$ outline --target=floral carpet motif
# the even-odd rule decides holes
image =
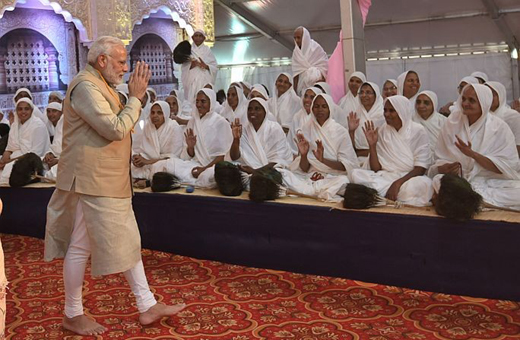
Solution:
[[[64,300],[62,272],[63,263],[60,259],[49,263],[43,262],[43,241],[21,236],[1,235],[5,256],[7,277],[10,283],[7,298],[6,339],[40,340],[122,339],[225,340],[399,340],[408,339],[431,340],[507,340],[520,339],[520,302],[465,297],[366,283],[352,280],[245,267],[197,259],[155,251],[143,250],[142,254],[148,280],[158,301],[169,304],[184,303],[188,306],[176,315],[146,327],[140,326],[134,298],[123,275],[92,277],[88,266],[84,288],[84,306],[87,313],[109,329],[102,337],[84,337],[75,335],[61,327]]]

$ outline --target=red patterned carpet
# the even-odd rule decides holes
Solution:
[[[469,298],[359,282],[349,280],[244,267],[183,257],[161,252],[144,250],[143,258],[150,285],[159,300],[171,304],[185,302],[188,308],[177,315],[148,327],[141,327],[137,321],[138,313],[123,275],[113,275],[101,278],[91,278],[88,273],[85,288],[85,309],[110,330],[99,339],[175,339],[212,340],[216,339],[237,340],[269,339],[284,340],[337,340],[448,339],[458,340],[481,339],[520,339],[520,304],[516,302]],[[5,253],[7,277],[11,283],[8,294],[7,339],[95,339],[95,337],[80,337],[63,330],[60,324],[63,306],[62,261],[42,262],[43,241],[31,238],[8,235],[1,235]]]

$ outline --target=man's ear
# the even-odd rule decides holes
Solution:
[[[107,66],[108,62],[108,57],[106,55],[102,54],[98,56],[97,61],[98,65],[103,69]]]

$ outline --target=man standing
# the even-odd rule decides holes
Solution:
[[[73,80],[69,86],[63,105],[64,119],[62,149],[56,187],[48,206],[45,245],[45,261],[64,256],[65,315],[63,322],[63,327],[81,335],[96,335],[105,332],[106,328],[84,315],[82,301],[82,289],[86,264],[90,256],[92,276],[106,275],[123,272],[135,296],[140,315],[139,320],[144,325],[152,323],[166,316],[178,313],[185,305],[168,306],[157,303],[148,286],[141,257],[140,237],[131,202],[132,193],[130,172],[131,140],[130,132],[139,118],[141,107],[140,98],[144,97],[151,73],[147,64],[138,62],[129,80],[129,100],[124,108],[114,88],[119,84],[128,70],[126,49],[120,39],[105,36],[97,39],[93,44],[88,54],[88,64]]]
[[[182,77],[185,99],[194,106],[195,99],[197,92],[209,83],[214,85],[217,73],[217,62],[209,47],[204,44],[206,37],[204,30],[197,29],[192,36],[193,41],[191,49],[191,59],[182,65]]]

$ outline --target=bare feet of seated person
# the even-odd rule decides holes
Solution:
[[[68,330],[80,335],[98,335],[104,333],[107,329],[89,317],[85,315],[81,315],[71,318],[63,317],[63,327]]]
[[[185,308],[186,306],[184,303],[171,306],[166,305],[161,303],[157,303],[152,307],[145,312],[140,314],[139,320],[142,325],[148,325],[160,320],[164,317],[168,317],[176,314]]]

